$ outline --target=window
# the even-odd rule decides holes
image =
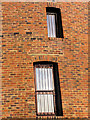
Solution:
[[[35,65],[36,82],[36,91],[37,107],[37,113],[40,114],[52,114],[56,113],[54,111],[54,88],[53,73],[53,66],[51,65],[42,65],[38,64],[40,65]]]
[[[58,90],[59,83],[57,86],[57,82],[55,82],[56,80],[55,79],[57,78],[55,74],[54,73],[54,64],[51,62],[47,63],[49,62],[36,62],[38,63],[34,63],[35,80],[35,88],[36,104],[36,109],[37,115],[61,115],[60,106],[61,105],[60,100],[60,94],[59,96],[60,92],[59,94],[60,86]],[[57,102],[59,103],[56,103]]]
[[[47,17],[47,25],[48,33],[48,37],[52,37],[63,38],[63,32],[62,25],[61,16],[60,9],[58,8],[50,7],[46,7]]]
[[[48,37],[56,37],[56,29],[55,22],[56,14],[52,13],[51,15],[51,13],[47,13],[47,21],[48,33]]]

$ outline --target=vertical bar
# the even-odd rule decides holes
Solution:
[[[52,37],[52,33],[51,26],[51,15],[49,15],[50,23],[50,37]]]
[[[43,68],[41,68],[41,77],[42,85],[42,89],[40,90],[44,90],[43,81]]]
[[[48,86],[47,75],[47,68],[45,68],[45,74],[46,78],[45,76],[46,84],[46,90],[48,90]]]
[[[51,35],[52,33],[51,37],[53,37],[53,30],[52,32],[53,27],[52,24],[53,26],[52,19],[52,15],[50,15],[51,17]]]
[[[45,107],[45,111],[44,111],[46,114],[47,110],[47,104],[46,99],[47,101],[47,96],[48,95],[44,94],[44,98],[45,102],[44,100]]]
[[[51,99],[52,103],[51,101],[52,105],[52,111],[54,114],[54,106],[53,95],[51,95]]]
[[[53,15],[53,35],[55,38],[55,15]]]
[[[37,114],[39,111],[39,106],[38,108],[39,104],[39,100],[38,95],[36,95],[37,99]]]
[[[51,37],[51,26],[50,15],[49,16],[49,37]]]
[[[48,34],[49,32],[48,36],[49,35],[48,37],[50,37],[50,16],[48,14],[48,21],[49,25],[48,23],[49,27],[48,25],[49,30]]]
[[[43,112],[42,107],[42,94],[40,92],[39,96],[40,94],[40,111],[41,109],[40,113],[42,114],[42,110]]]
[[[53,75],[52,71],[52,67],[50,70],[50,81],[52,89],[53,91],[54,89],[53,82],[52,73]]]
[[[50,113],[54,112],[53,105],[53,96],[54,95],[50,94],[48,96],[49,107],[49,111]]]
[[[53,19],[54,17],[54,15],[52,15],[52,37],[56,37],[54,35],[54,30],[53,32],[54,28],[53,30],[54,23]]]
[[[37,90],[40,89],[40,84],[38,76],[38,68],[36,68],[36,88]]]
[[[45,98],[43,97],[45,97],[43,93],[42,97],[42,101],[43,113],[45,112]]]
[[[54,34],[53,34],[55,38],[56,36],[56,32],[55,28],[56,30],[55,25],[55,15],[53,15],[53,30]]]
[[[53,23],[52,18],[53,20],[53,15],[51,15],[51,25],[52,29],[51,27],[52,31],[52,38],[53,36]]]
[[[37,105],[38,113],[41,113],[42,112],[41,108],[42,110],[41,105],[41,99],[40,94],[37,94]]]
[[[50,90],[52,90],[52,86],[51,77],[51,67],[49,70],[49,80],[50,86]]]
[[[45,77],[44,68],[42,68],[42,72],[43,82],[43,90],[47,89],[46,88],[46,86]]]
[[[47,95],[47,99],[48,109],[48,114],[49,112],[49,108],[48,97],[48,93]]]
[[[40,90],[42,90],[42,85],[41,74],[41,68],[39,68],[39,72],[40,84]]]
[[[39,84],[39,90],[41,89],[41,85],[40,82],[41,84],[40,77],[40,68],[38,68],[38,72]]]
[[[45,94],[43,95],[44,101],[44,114],[45,112]]]
[[[48,90],[50,90],[49,85],[49,77],[48,76],[49,76],[48,72],[49,68],[47,68],[47,77],[48,86]]]
[[[54,15],[54,24],[55,34],[55,38],[56,36],[56,15]]]
[[[50,77],[50,68],[48,68],[48,78],[49,86],[49,90],[51,90],[51,86]]]
[[[47,15],[47,22],[48,34],[48,38],[50,35],[50,31],[49,26],[50,28],[49,19],[49,15]]]
[[[54,26],[54,20],[53,22],[54,18],[54,15],[52,15],[52,37],[56,37],[54,35],[54,28],[53,30]]]
[[[52,99],[50,94],[51,104],[51,113],[52,111]]]
[[[50,19],[51,27],[50,32],[51,30],[51,38],[52,36],[52,15],[50,15]]]
[[[44,69],[44,75],[45,87],[45,91],[46,89],[46,77],[45,74],[46,76],[45,71],[45,67]]]

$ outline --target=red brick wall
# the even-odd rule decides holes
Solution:
[[[3,29],[2,30],[2,80],[2,118],[13,117],[21,118],[25,118],[36,117],[35,98],[34,72],[33,67],[33,62],[40,61],[50,61],[58,63],[59,71],[59,76],[61,92],[62,103],[63,111],[63,118],[73,118],[71,117],[77,118],[77,117],[81,118],[88,117],[88,3],[77,2],[77,3],[72,2],[50,3],[43,2],[43,3],[39,2],[35,3],[27,2],[9,2],[5,3],[2,3],[2,17],[3,15],[2,25]],[[63,27],[64,39],[60,38],[48,38],[47,28],[46,9],[47,6],[59,8],[61,9],[62,23]],[[48,54],[46,55],[32,55],[30,54]],[[57,54],[60,53],[60,54],[56,56],[51,54]],[[26,33],[29,32],[29,34]]]

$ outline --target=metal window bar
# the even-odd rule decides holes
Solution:
[[[36,119],[37,120],[61,120],[63,118],[57,118],[54,116],[55,117],[49,116],[50,117],[46,116],[48,117],[44,119],[42,118],[37,116]]]
[[[37,109],[37,114],[40,115],[55,115],[55,109],[54,111],[55,107],[55,98],[54,94],[55,95],[54,91],[54,87],[53,74],[53,67],[50,67],[50,65],[41,65],[37,66],[36,64],[35,68],[36,78],[35,82],[36,80],[36,93],[35,91],[36,95]]]

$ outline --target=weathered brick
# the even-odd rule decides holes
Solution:
[[[9,119],[15,118],[16,120],[21,119],[27,119],[36,118],[35,90],[34,79],[34,75],[33,62],[42,61],[50,61],[58,63],[58,69],[60,84],[63,112],[63,116],[58,116],[57,115],[58,119],[77,118],[78,120],[83,119],[88,119],[88,3],[86,2],[2,2],[2,14],[3,18],[2,25],[2,35],[0,35],[2,39],[2,55],[3,55],[1,63],[2,63],[2,106],[2,119],[8,118]],[[63,30],[64,38],[48,38],[47,27],[46,7],[55,7],[61,9],[61,14]],[[39,55],[43,53],[45,55]],[[53,55],[57,53],[59,55]],[[41,117],[45,119],[45,116]]]

